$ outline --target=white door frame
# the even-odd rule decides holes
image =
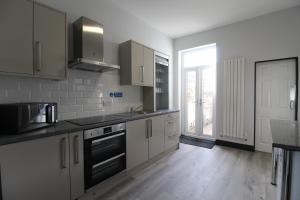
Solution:
[[[286,58],[270,60],[259,61],[255,62],[254,77],[254,148],[256,148],[256,125],[257,127],[256,120],[256,105],[257,107],[256,99],[256,95],[257,77],[256,75],[257,71],[257,65],[263,63],[280,61],[291,60],[295,60],[295,68],[296,74],[295,72],[296,80],[296,87],[295,104],[295,115],[294,119],[297,120],[298,118],[298,81],[299,72],[298,69],[298,57],[288,57],[290,58]]]
[[[213,97],[213,101],[212,114],[213,112],[212,121],[213,126],[212,132],[212,136],[203,135],[203,111],[202,106],[203,105],[199,106],[199,101],[201,101],[202,97],[202,73],[203,69],[208,68],[213,66],[197,66],[195,67],[183,68],[182,71],[183,76],[182,77],[182,98],[183,107],[182,105],[183,115],[183,131],[183,135],[191,136],[194,137],[204,139],[214,140],[215,139],[214,128],[215,119],[214,110],[215,102],[214,104],[215,99],[214,98],[216,97]],[[196,133],[202,133],[198,135],[191,134],[187,132],[187,126],[186,128],[187,122],[187,104],[185,96],[186,96],[186,85],[187,81],[186,79],[187,73],[190,71],[195,71],[196,73],[196,81],[198,81],[198,83],[196,83],[196,103],[196,114],[195,118],[196,122]]]

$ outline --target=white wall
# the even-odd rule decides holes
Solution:
[[[179,89],[175,90],[175,107],[180,107],[180,84],[179,86],[180,75],[178,72],[178,51],[194,47],[213,43],[217,43],[217,93],[216,110],[217,114],[216,119],[216,132],[218,137],[222,127],[222,67],[222,61],[227,58],[239,56],[243,56],[247,59],[245,87],[246,92],[245,113],[245,130],[248,140],[240,143],[254,145],[254,62],[257,61],[281,58],[290,57],[300,57],[300,7],[293,8],[273,13],[230,25],[180,38],[175,39],[174,44],[174,87]],[[239,141],[231,140],[234,142],[241,142]]]
[[[68,80],[64,81],[55,81],[38,79],[7,76],[0,76],[0,103],[39,101],[54,101],[59,103],[59,119],[66,119],[96,115],[128,111],[130,106],[139,106],[142,102],[142,91],[140,87],[124,86],[120,86],[118,71],[104,73],[102,74],[70,70]],[[69,60],[73,59],[73,50],[72,23],[81,16],[85,16],[104,24],[104,58],[107,63],[118,64],[118,44],[131,39],[146,45],[156,50],[171,56],[173,55],[173,43],[172,39],[154,29],[135,17],[119,8],[108,0],[39,0],[39,2],[46,4],[59,10],[67,12],[69,25],[68,27],[69,31]],[[122,91],[124,94],[124,98],[119,98],[111,99],[108,95],[110,91]],[[112,103],[103,104],[103,101]]]

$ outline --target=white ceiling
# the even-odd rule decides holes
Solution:
[[[258,16],[283,9],[300,5],[300,0],[111,0],[116,4],[130,13],[144,21],[154,28],[173,38],[175,38],[194,33],[207,30]]]

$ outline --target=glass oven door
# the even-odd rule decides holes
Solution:
[[[113,133],[107,135],[85,140],[85,185],[86,189],[87,189],[108,178],[112,176],[117,173],[126,169],[126,135],[125,131],[121,131]]]

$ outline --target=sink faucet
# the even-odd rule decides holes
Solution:
[[[143,108],[143,105],[139,105],[141,106],[137,106],[136,108],[132,107],[130,107],[130,113],[132,113],[138,111],[138,110]]]

